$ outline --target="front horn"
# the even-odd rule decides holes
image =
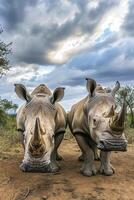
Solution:
[[[116,93],[119,89],[120,87],[120,84],[118,80],[115,85],[115,86],[111,92],[111,94],[114,98]]]
[[[30,152],[33,157],[40,157],[44,154],[45,150],[45,145],[42,141],[41,131],[40,122],[39,118],[37,118],[35,122],[34,132],[32,138],[31,137],[31,142],[29,144],[29,150]]]
[[[32,144],[40,144],[41,140],[41,131],[39,118],[36,118],[34,131],[32,139]]]
[[[115,116],[111,118],[110,123],[110,128],[114,131],[118,133],[119,131],[119,133],[123,131],[124,129],[125,116],[126,112],[126,105],[124,100],[120,111],[118,114],[114,115]]]
[[[126,105],[124,100],[120,111],[118,115],[118,117],[116,121],[116,125],[119,127],[124,127],[125,118],[126,110]]]

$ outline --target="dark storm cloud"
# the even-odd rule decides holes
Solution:
[[[102,83],[115,82],[118,80],[119,81],[125,82],[126,80],[133,81],[134,79],[133,75],[134,73],[134,69],[128,69],[130,70],[125,69],[120,71],[121,70],[116,70],[114,71],[110,69],[109,69],[99,72],[97,70],[95,74],[90,74],[90,71],[89,73],[88,71],[86,76],[85,74],[80,77],[75,78],[71,79],[69,79],[65,81],[62,83],[60,84],[62,85],[74,87],[79,86],[85,86],[86,81],[85,80],[86,77],[95,79],[98,83]]]
[[[75,68],[83,70],[92,69],[98,69],[96,70],[103,69],[105,67],[107,68],[111,62],[119,56],[121,52],[121,49],[117,47],[112,47],[106,48],[104,47],[103,51],[100,51],[100,49],[93,51],[89,52],[76,56],[71,60],[69,64],[75,69]]]
[[[79,86],[85,86],[85,79],[86,77],[95,79],[98,83],[106,83],[119,81],[126,82],[126,80],[131,81],[133,81],[134,79],[133,75],[134,73],[134,69],[125,69],[119,70],[121,69],[115,70],[113,70],[109,68],[110,69],[105,69],[100,71],[98,70],[95,71],[95,73],[91,73],[88,69],[86,74],[81,74],[80,76],[71,78],[70,77],[66,80],[60,83],[61,85],[74,87]],[[118,69],[118,66],[117,67]],[[73,71],[72,72],[73,74]]]
[[[85,85],[85,77],[86,79],[85,74],[83,75],[82,73],[81,76],[75,77],[71,79],[69,77],[69,79],[62,82],[61,81],[61,85],[70,86],[74,87],[77,86],[81,86]]]
[[[28,6],[31,7],[31,14],[32,16],[32,9],[36,8],[37,2],[45,5],[46,9],[45,14],[49,16],[50,15],[55,13],[55,15],[60,16],[61,14],[61,22],[64,17],[64,13],[69,12],[68,9],[66,12],[66,5],[64,5],[63,1],[41,1],[33,0],[35,1],[30,0],[26,1],[18,0],[12,0],[12,4],[10,0],[1,0],[2,7],[0,7],[1,15],[6,24],[9,31],[13,30],[16,35],[19,37],[13,42],[15,46],[14,57],[15,62],[24,62],[29,64],[33,63],[45,65],[52,64],[57,64],[52,58],[48,57],[48,53],[54,50],[56,51],[60,42],[61,42],[72,36],[82,36],[85,34],[91,35],[99,24],[102,18],[108,11],[109,9],[118,4],[116,3],[120,1],[107,1],[103,0],[99,1],[98,7],[90,7],[90,2],[88,8],[87,1],[83,0],[84,1],[77,0],[70,2],[73,6],[77,7],[73,17],[60,24],[56,23],[54,18],[49,25],[45,25],[45,21],[48,18],[42,18],[40,22],[44,21],[44,24],[34,22],[34,18],[32,19],[32,23],[26,27],[27,22],[25,18],[27,15],[27,11],[26,9]],[[35,10],[33,12],[38,12],[39,7]]]
[[[106,70],[95,74],[95,78],[101,81],[102,82],[103,82],[118,81],[116,80],[121,81],[127,81],[125,80],[133,81],[134,79],[134,75],[133,77],[134,71],[134,69],[128,69],[118,70],[120,69],[116,70],[114,70],[108,69],[110,70]]]
[[[26,6],[34,6],[36,4],[37,0],[29,0],[25,1],[19,0],[0,0],[0,16],[4,21],[6,25],[6,29],[8,29],[8,31],[14,30],[14,32],[17,27],[17,25],[23,21],[26,13],[25,14],[25,10]]]
[[[125,18],[124,22],[122,26],[123,31],[124,29],[125,34],[127,34],[129,36],[134,37],[134,1],[133,0],[129,0],[129,4],[128,13]]]
[[[58,70],[56,69],[49,74],[48,75],[44,80],[44,81],[48,82],[52,80],[54,80],[52,84],[56,84],[57,83],[60,85],[75,87],[80,85],[84,87],[85,81],[83,80],[87,77],[93,78],[102,83],[106,82],[110,82],[118,80],[121,81],[133,81],[134,79],[133,75],[134,73],[134,43],[131,39],[126,40],[123,39],[117,43],[116,45],[114,42],[112,46],[106,45],[108,46],[106,49],[105,45],[98,48],[98,51],[96,47],[94,51],[90,51],[86,53],[85,52],[73,57],[73,59],[67,63],[67,64],[62,67],[61,66]]]

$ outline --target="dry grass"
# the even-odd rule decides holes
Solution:
[[[125,134],[127,138],[129,144],[134,144],[134,128],[126,127],[125,132]]]
[[[18,133],[16,129],[16,122],[15,117],[9,117],[7,120],[7,122],[4,127],[0,127],[0,152],[7,151],[11,150],[9,149],[13,147],[14,147],[19,144],[19,140]]]
[[[16,129],[16,121],[14,116],[13,118],[9,118],[8,122],[5,127],[1,127],[0,130],[0,151],[1,153],[4,152],[10,151],[14,149],[16,149],[20,146],[19,141],[19,137],[18,133]],[[134,129],[132,128],[128,128],[130,127],[126,126],[125,133],[126,136],[129,144],[134,144]],[[69,140],[73,139],[73,135],[71,133],[69,129],[69,127],[67,127],[66,132],[64,138],[65,140]]]

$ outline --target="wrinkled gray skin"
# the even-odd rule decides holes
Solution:
[[[115,92],[119,89],[120,85],[118,81],[113,89],[110,93],[97,91],[96,89],[97,85],[94,79],[87,79],[87,89],[89,93],[88,96],[72,106],[71,110],[68,114],[68,121],[70,129],[72,133],[75,137],[78,144],[83,154],[84,160],[83,165],[81,169],[81,173],[86,176],[96,175],[96,170],[94,164],[95,154],[97,147],[100,151],[100,161],[101,159],[100,173],[107,175],[111,175],[115,172],[110,162],[110,155],[111,151],[126,151],[127,141],[123,132],[124,130],[125,105],[124,101],[121,109],[118,114],[115,111],[116,107],[115,102]]]
[[[56,88],[52,94],[50,90],[44,85],[39,85],[30,95],[24,85],[20,84],[15,84],[15,91],[19,98],[23,99],[26,103],[20,107],[17,113],[17,128],[20,133],[21,141],[24,148],[24,158],[20,167],[22,171],[29,172],[56,172],[60,169],[56,161],[57,154],[57,150],[63,138],[66,126],[66,114],[63,108],[57,102],[63,98],[64,94],[64,88]]]
[[[98,83],[95,89],[95,92],[100,93],[108,93],[112,91],[108,90],[110,89],[104,88],[99,84]],[[100,160],[100,156],[98,151],[97,146],[96,147],[93,143],[93,146],[92,143],[89,145],[92,145],[93,152],[94,152],[94,160],[99,161]],[[78,159],[80,161],[84,161],[84,158],[85,156],[82,152]]]

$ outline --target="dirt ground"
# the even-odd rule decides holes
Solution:
[[[121,153],[117,153],[113,152],[112,157],[112,164],[116,169],[116,173],[112,176],[103,176],[98,174],[95,176],[90,177],[86,177],[82,176],[79,172],[82,163],[77,160],[80,152],[75,141],[69,140],[64,140],[60,148],[60,154],[64,157],[64,161],[60,161],[61,170],[58,174],[29,173],[25,173],[20,171],[19,166],[23,156],[22,150],[16,148],[15,152],[0,154],[0,200],[47,200],[74,200],[72,199],[81,200],[134,200],[134,146],[129,147],[127,152]],[[99,161],[95,161],[97,169],[99,167]]]

